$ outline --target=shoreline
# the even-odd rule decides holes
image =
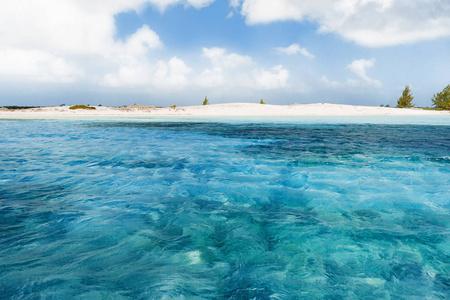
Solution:
[[[228,103],[226,104],[217,104],[194,106],[182,106],[174,108],[168,107],[159,107],[136,105],[125,107],[92,106],[96,109],[84,109],[70,110],[68,106],[42,107],[35,108],[10,110],[4,108],[0,109],[0,119],[49,119],[86,117],[90,118],[119,117],[210,117],[275,117],[340,116],[444,116],[450,116],[450,111],[444,111],[426,110],[418,108],[405,108],[362,106],[323,103],[307,104],[278,105],[247,103]]]

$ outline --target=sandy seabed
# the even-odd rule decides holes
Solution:
[[[0,118],[6,119],[51,118],[82,117],[150,117],[154,116],[207,117],[211,117],[280,116],[393,116],[408,116],[445,115],[450,116],[450,111],[443,111],[425,110],[417,108],[400,108],[346,105],[321,103],[310,104],[277,105],[246,103],[229,103],[225,104],[217,104],[201,106],[185,106],[173,108],[168,107],[160,108],[150,106],[134,105],[127,107],[118,107],[93,106],[97,109],[84,109],[70,110],[69,106],[47,107],[14,110],[0,109]]]

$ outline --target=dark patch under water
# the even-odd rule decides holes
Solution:
[[[11,299],[61,298],[110,299],[294,299],[447,299],[450,294],[449,192],[450,188],[450,126],[350,124],[346,125],[188,122],[120,122],[22,121],[18,122],[1,122],[0,147],[0,298]]]

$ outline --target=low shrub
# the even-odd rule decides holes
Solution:
[[[4,106],[2,107],[10,110],[23,109],[39,108],[36,106]]]
[[[97,108],[85,105],[75,105],[68,108],[72,110],[81,109],[95,109]]]

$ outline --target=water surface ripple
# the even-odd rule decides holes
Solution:
[[[0,277],[0,299],[391,299],[448,299],[450,295],[450,193],[450,125],[319,124],[203,122],[111,121],[0,121]]]

